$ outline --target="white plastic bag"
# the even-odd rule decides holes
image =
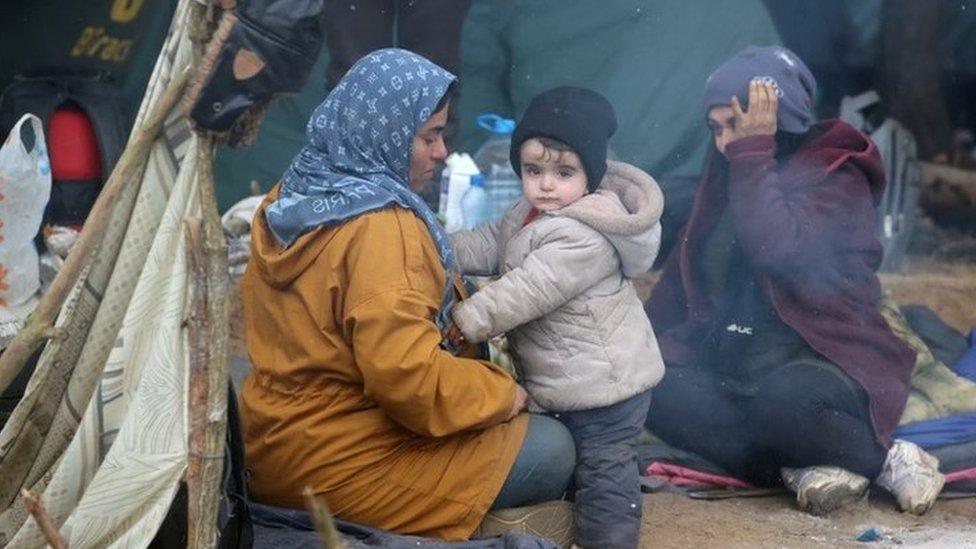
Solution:
[[[19,321],[26,317],[36,304],[36,295],[39,289],[39,256],[33,241],[41,225],[44,210],[50,197],[51,185],[51,170],[41,121],[36,115],[26,114],[14,126],[0,150],[0,322]],[[23,140],[22,129],[25,123],[30,125],[25,130],[33,132],[33,139]]]
[[[233,205],[221,218],[223,229],[227,236],[228,248],[228,269],[232,282],[236,284],[243,276],[251,255],[251,223],[259,206],[264,199],[265,195],[247,197]]]

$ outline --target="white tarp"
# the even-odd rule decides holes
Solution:
[[[43,503],[72,548],[103,547],[145,547],[150,543],[168,510],[188,462],[186,413],[188,362],[184,326],[188,296],[183,218],[200,216],[196,160],[197,141],[176,108],[154,144],[142,183],[131,182],[116,206],[106,235],[72,293],[57,323],[68,331],[66,340],[47,346],[22,400],[0,434],[0,460],[18,458],[8,466],[17,475],[13,482],[41,493]],[[181,0],[145,95],[136,126],[140,125],[171,79],[193,63],[187,24],[192,0]],[[7,541],[12,547],[42,547],[46,544],[19,499],[0,503],[0,543]]]

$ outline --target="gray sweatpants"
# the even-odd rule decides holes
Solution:
[[[600,408],[554,414],[571,432],[575,442],[577,457],[575,474],[576,542],[584,548],[631,549],[638,547],[642,507],[638,464],[634,448],[635,440],[642,430],[651,401],[651,392],[647,391],[619,403]]]

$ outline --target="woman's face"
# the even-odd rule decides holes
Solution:
[[[409,185],[414,191],[419,192],[423,191],[427,184],[433,177],[437,163],[446,159],[448,152],[443,137],[443,133],[447,120],[450,104],[435,113],[419,128],[412,141],[412,149],[409,173]]]
[[[713,136],[717,150],[724,155],[726,147],[732,140],[735,130],[735,119],[733,110],[731,106],[723,105],[713,107],[708,111],[707,118],[707,122]]]

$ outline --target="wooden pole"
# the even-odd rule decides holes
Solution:
[[[189,526],[187,547],[191,549],[212,549],[218,541],[218,516],[224,461],[228,384],[227,360],[229,331],[228,301],[229,281],[226,239],[223,232],[216,200],[213,165],[216,140],[214,135],[197,131],[197,150],[196,167],[202,220],[198,220],[198,238],[195,277],[204,280],[206,298],[205,307],[206,324],[198,334],[206,339],[198,342],[198,346],[206,346],[198,358],[202,360],[191,383],[191,401],[197,410],[195,426],[190,432],[190,445],[195,464],[187,469]],[[206,49],[205,45],[213,41],[218,17],[212,0],[204,9],[198,9],[192,17],[198,31],[191,37],[198,51],[194,78],[203,78],[201,71],[211,70],[199,58]],[[227,17],[222,11],[219,20]]]
[[[198,540],[201,535],[199,528],[201,524],[197,519],[202,512],[200,495],[203,491],[203,472],[207,458],[205,436],[207,408],[208,379],[206,369],[209,358],[209,348],[207,344],[207,332],[209,324],[207,300],[206,269],[201,239],[202,219],[185,219],[186,237],[186,249],[191,295],[187,325],[187,336],[189,351],[189,381],[187,411],[188,417],[188,464],[185,478],[188,492],[188,540]]]
[[[191,405],[195,407],[191,422],[190,444],[192,465],[188,467],[187,477],[189,500],[189,529],[188,548],[213,548],[217,539],[217,524],[224,456],[227,402],[228,297],[229,279],[227,268],[227,245],[220,223],[213,182],[213,157],[215,142],[211,136],[198,134],[197,170],[203,219],[197,222],[199,230],[193,253],[195,288],[200,286],[198,280],[204,279],[205,302],[201,304],[195,297],[191,314],[199,314],[199,307],[204,306],[206,323],[196,325],[197,335],[191,338],[191,356],[195,356],[198,363],[196,367],[191,365]],[[200,352],[193,352],[195,344]]]
[[[113,209],[123,188],[132,182],[142,179],[153,143],[161,131],[168,115],[177,104],[187,81],[188,73],[184,72],[173,78],[138,131],[133,134],[89,214],[82,231],[48,290],[43,294],[37,307],[0,357],[0,392],[4,391],[20,372],[28,359],[42,343],[55,334],[53,326],[70,290],[75,284],[90,256],[102,239]]]

